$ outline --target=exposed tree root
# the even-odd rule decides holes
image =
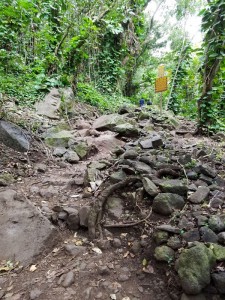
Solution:
[[[141,180],[141,178],[137,176],[130,176],[124,180],[108,187],[100,193],[90,212],[88,219],[88,225],[89,237],[92,239],[96,238],[96,226],[98,229],[100,234],[100,238],[102,238],[101,222],[103,213],[103,209],[106,202],[108,198],[113,192],[139,180]]]
[[[152,213],[152,208],[149,213],[144,219],[134,222],[128,223],[109,224],[102,226],[105,228],[119,228],[130,227],[138,225],[148,220]]]

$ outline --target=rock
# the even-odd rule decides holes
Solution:
[[[76,152],[75,152],[71,150],[67,150],[63,157],[64,157],[64,159],[70,163],[78,163],[80,159]]]
[[[152,172],[152,170],[150,166],[143,162],[139,161],[128,160],[124,160],[123,159],[122,164],[126,165],[130,165],[129,166],[134,168],[135,170],[141,174],[151,174]]]
[[[167,243],[167,247],[168,246],[174,250],[178,250],[178,249],[182,248],[182,243],[180,239],[177,235],[170,237]]]
[[[179,234],[181,230],[180,228],[173,226],[165,224],[161,225],[160,225],[155,228],[158,230],[160,230],[165,231],[170,233]]]
[[[129,123],[123,123],[125,124],[121,124],[114,127],[113,131],[117,132],[118,133],[123,136],[127,136],[129,137],[134,136],[138,136],[139,132],[137,126],[135,125],[133,125]]]
[[[210,189],[209,188],[204,186],[199,186],[201,187],[198,187],[197,191],[192,194],[189,198],[189,200],[191,203],[198,204],[202,203],[209,198],[208,197],[208,196],[210,192]]]
[[[215,262],[215,259],[212,250],[208,248],[202,243],[196,242],[192,248],[186,249],[182,251],[176,263],[176,267],[181,283],[183,289],[185,293],[190,294],[197,294],[201,292],[203,288],[205,288],[210,282],[210,273],[213,266]]]
[[[135,150],[131,149],[126,151],[125,151],[124,155],[124,159],[136,159],[138,155],[138,154]]]
[[[18,126],[10,122],[2,120],[0,120],[0,142],[5,144],[6,146],[11,148],[15,150],[15,151],[24,152],[28,151],[30,148],[30,143],[28,138],[28,134]]]
[[[154,256],[157,261],[164,261],[168,263],[172,262],[174,259],[175,254],[174,250],[167,246],[163,245],[164,246],[159,246],[155,248]]]
[[[212,280],[215,286],[220,294],[225,294],[225,272],[223,271],[224,272],[214,273],[212,275]]]
[[[217,173],[218,172],[214,169],[213,169],[209,166],[205,164],[199,166],[201,173],[209,177],[214,178],[216,177]]]
[[[173,180],[168,180],[160,182],[159,184],[159,188],[160,188],[162,192],[167,193],[172,193],[177,194],[182,196],[186,196],[187,194],[188,189],[187,185],[185,185],[181,180],[171,179]]]
[[[110,249],[110,247],[111,245],[109,240],[107,239],[100,239],[97,241],[97,245],[101,250],[105,250]]]
[[[14,178],[12,174],[8,173],[4,173],[0,174],[0,186],[7,186],[14,182]]]
[[[214,256],[217,261],[225,261],[225,247],[222,246],[214,243],[210,243],[210,249],[212,249]]]
[[[203,174],[202,173],[199,177],[199,181],[200,180],[204,181],[207,185],[212,185],[213,181],[213,179],[212,178],[207,176]]]
[[[118,111],[118,114],[122,115],[130,112],[130,109],[125,105],[121,107],[120,107]]]
[[[77,256],[82,254],[86,251],[86,247],[82,246],[77,246],[73,244],[66,244],[64,247],[64,248],[68,254],[74,257],[78,257]]]
[[[186,232],[182,235],[183,239],[187,242],[191,242],[198,241],[200,240],[200,236],[199,232],[197,228],[195,228]]]
[[[188,174],[187,175],[188,179],[193,180],[197,180],[198,178],[198,174],[194,171],[190,171],[186,173]]]
[[[197,221],[197,225],[200,227],[203,226],[208,225],[208,217],[203,215],[198,216],[196,217]]]
[[[38,298],[43,292],[37,288],[36,288],[30,291],[30,300],[33,300]]]
[[[122,170],[120,170],[114,173],[110,176],[110,181],[113,183],[117,183],[124,180],[127,177],[125,172]]]
[[[225,245],[225,232],[222,232],[218,234],[218,242],[222,244],[223,245]]]
[[[69,215],[66,221],[67,225],[70,230],[74,230],[74,231],[78,229],[80,225],[80,223],[79,212],[76,210],[77,211],[70,214]]]
[[[141,249],[141,245],[139,241],[135,240],[136,241],[132,242],[132,245],[130,249],[131,249],[131,252],[135,253],[133,254],[138,254],[139,253]]]
[[[155,231],[153,235],[153,239],[154,239],[157,245],[162,245],[160,244],[166,243],[169,237],[169,233],[165,231]]]
[[[88,227],[88,218],[90,211],[91,207],[89,206],[84,206],[80,208],[79,211],[80,226]]]
[[[38,115],[43,115],[49,117],[47,118],[55,119],[59,119],[59,110],[61,101],[60,97],[60,93],[58,89],[54,88],[45,96],[45,98],[41,101],[36,103],[35,106],[36,111]]]
[[[94,121],[93,126],[94,129],[105,130],[111,130],[113,131],[116,126],[119,125],[126,123],[127,123],[127,121],[124,117],[124,116],[116,114],[111,114],[107,115],[103,115],[99,117],[99,118]]]
[[[178,226],[180,229],[189,230],[193,228],[194,227],[194,223],[191,221],[185,216],[181,216],[179,222]]]
[[[179,300],[206,300],[206,296],[205,298],[204,294],[192,295],[190,295],[182,294],[181,299]]]
[[[143,149],[152,149],[152,148],[156,149],[162,146],[163,146],[163,142],[160,136],[156,134],[154,135],[153,133],[153,136],[147,139],[140,141],[140,144]]]
[[[52,225],[47,218],[42,215],[38,209],[21,195],[16,193],[14,190],[6,190],[0,193],[0,210],[2,214],[0,220],[0,234],[1,238],[0,249],[0,260],[7,260],[18,261],[25,266],[34,261],[34,259],[45,251],[45,253],[52,250],[52,249],[60,239],[57,230]]]
[[[55,147],[65,148],[68,147],[68,143],[71,138],[73,137],[73,133],[70,131],[66,130],[62,130],[58,132],[52,132],[48,133],[45,137],[45,142],[48,146]]]
[[[119,238],[115,238],[112,240],[112,244],[114,248],[120,248],[122,245],[122,243],[120,239]]]
[[[41,189],[40,188],[39,193],[42,198],[45,198],[45,200],[49,199],[58,194],[58,192],[56,188],[51,185],[46,188]]]
[[[174,210],[183,208],[185,204],[184,200],[180,195],[169,193],[159,193],[154,199],[152,208],[154,212],[164,215],[170,215]]]
[[[108,267],[106,266],[99,266],[98,269],[98,271],[101,276],[105,276],[110,275],[110,271]]]
[[[38,172],[45,173],[47,169],[47,166],[46,165],[42,163],[39,163],[35,165],[35,168]]]
[[[63,275],[63,279],[61,283],[60,284],[65,288],[66,288],[72,285],[75,281],[75,277],[74,272],[71,271],[69,272],[68,273]]]
[[[206,243],[217,243],[218,241],[218,236],[209,228],[205,226],[200,228],[200,233],[202,241]]]
[[[53,152],[53,155],[56,156],[61,157],[66,153],[67,149],[63,147],[56,147]]]
[[[106,204],[106,209],[107,209],[110,216],[116,219],[119,219],[121,216],[123,212],[123,201],[122,199],[118,197],[110,196],[107,201]]]
[[[60,92],[60,109],[61,111],[66,113],[69,117],[74,114],[75,108],[75,97],[72,88],[68,87],[66,88],[61,88],[59,92]]]
[[[120,274],[118,277],[118,281],[121,282],[123,282],[128,281],[130,276],[127,274]]]
[[[225,230],[225,215],[214,215],[210,216],[208,223],[210,229],[211,229],[215,232],[220,232],[224,230]]]
[[[145,177],[143,177],[142,182],[145,190],[150,196],[154,197],[158,195],[159,193],[159,191],[157,187],[149,178]]]
[[[82,159],[83,159],[88,156],[89,148],[89,147],[86,142],[82,142],[78,143],[72,146],[71,149],[74,150],[81,160]]]

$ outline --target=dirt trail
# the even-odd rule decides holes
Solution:
[[[111,169],[106,168],[101,179],[105,180],[116,170],[116,163],[119,157],[113,156],[110,147],[103,138],[98,145],[98,153],[75,164],[71,164],[55,157],[39,143],[27,155],[18,153],[1,145],[1,170],[13,174],[15,181],[6,187],[1,187],[0,191],[10,188],[25,196],[29,200],[46,216],[55,224],[60,233],[61,240],[50,253],[44,253],[33,264],[26,267],[16,266],[9,272],[0,272],[0,299],[21,300],[35,299],[44,300],[84,300],[104,299],[127,300],[180,299],[182,290],[172,261],[164,262],[157,262],[154,257],[154,252],[156,244],[153,238],[154,229],[157,225],[170,222],[170,218],[152,212],[148,220],[136,226],[104,229],[104,240],[89,240],[87,228],[81,227],[76,230],[69,230],[65,223],[62,219],[54,218],[59,207],[74,207],[78,209],[82,207],[92,205],[95,200],[94,193],[83,186],[83,181],[88,163],[106,159]],[[179,151],[182,153],[186,153],[197,145],[215,145],[215,150],[218,145],[208,138],[193,137],[191,134],[183,133],[176,134],[171,128],[162,128],[156,124],[154,129],[160,133],[167,132],[172,149],[158,150],[157,155],[158,162],[166,165],[166,153]],[[122,192],[124,199],[123,213],[118,220],[106,213],[106,221],[111,224],[136,221],[145,218],[151,208],[151,204],[144,198],[139,204],[128,201],[131,192],[135,192],[139,187],[138,185],[125,187]],[[135,142],[137,138],[121,138],[126,144]],[[185,128],[192,132],[192,126],[190,122]],[[224,172],[223,166],[219,165],[220,172]],[[114,195],[118,197],[121,192]],[[184,164],[180,164],[181,169]]]

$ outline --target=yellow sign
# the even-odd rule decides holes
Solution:
[[[155,91],[156,93],[166,91],[167,89],[167,78],[165,75],[164,77],[158,78],[156,79],[155,86]]]
[[[159,78],[164,77],[165,73],[164,75],[165,71],[165,66],[164,65],[160,65],[158,68],[158,76]]]

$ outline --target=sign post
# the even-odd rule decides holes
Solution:
[[[160,65],[158,68],[158,77],[155,82],[155,93],[160,93],[160,112],[162,115],[162,92],[167,90],[167,77],[165,75],[165,69],[164,65]]]

